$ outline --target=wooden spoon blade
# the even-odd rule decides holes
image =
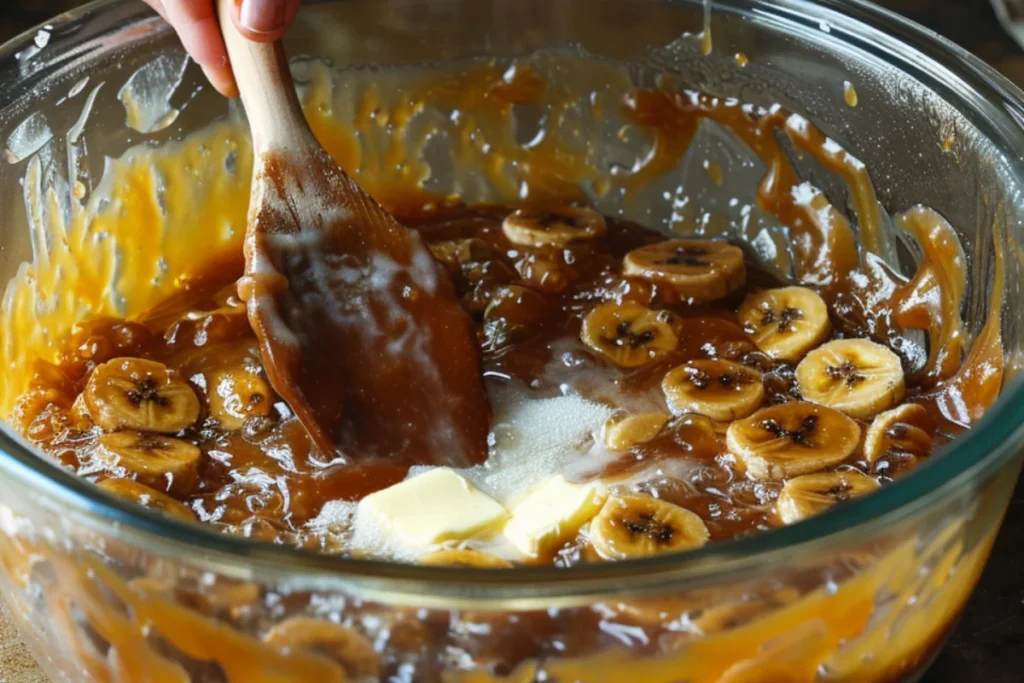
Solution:
[[[480,354],[473,323],[459,306],[451,281],[415,232],[403,227],[352,181],[321,148],[299,152],[265,153],[258,164],[246,244],[246,277],[242,289],[273,385],[297,414],[319,450],[329,455],[335,445],[352,457],[383,456],[413,465],[427,463],[462,466],[480,463],[486,456],[490,413],[482,378]]]

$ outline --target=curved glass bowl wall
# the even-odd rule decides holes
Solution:
[[[408,567],[301,553],[172,522],[112,499],[37,456],[9,429],[0,433],[0,580],[8,606],[32,649],[54,680],[254,681],[259,680],[590,681],[911,680],[921,671],[952,627],[984,566],[1024,455],[1024,389],[1012,378],[1024,352],[1020,323],[1008,314],[1002,329],[1010,373],[1001,400],[979,427],[907,478],[875,495],[799,525],[680,556],[565,570],[534,569],[505,573]],[[716,2],[713,55],[704,59],[695,40],[679,36],[700,28],[700,9],[690,2],[619,0],[356,0],[307,4],[289,38],[292,53],[327,58],[341,78],[352,63],[382,80],[404,68],[443,69],[451,63],[491,56],[501,61],[550,49],[619,68],[635,86],[669,74],[687,87],[762,105],[779,103],[808,117],[868,165],[885,209],[893,213],[920,203],[936,208],[956,227],[970,265],[965,321],[973,335],[985,320],[997,249],[1005,256],[1005,311],[1021,309],[1022,224],[1015,212],[1024,175],[1024,108],[1017,90],[953,45],[865,3],[735,0]],[[29,231],[31,173],[58,198],[44,209],[59,215],[77,194],[100,192],[106,160],[141,144],[160,148],[223,117],[229,110],[182,55],[167,27],[128,0],[92,4],[8,45],[0,54],[0,141],[7,141],[0,171],[0,275],[5,281],[51,245]],[[153,64],[151,87],[167,84],[163,107],[126,126],[123,86],[142,68]],[[672,204],[657,199],[666,188],[653,184],[644,200],[626,204],[606,195],[603,207],[668,230]],[[469,199],[502,197],[502,190],[443,173],[438,166],[432,191],[458,190]],[[794,163],[844,209],[845,189],[803,159]],[[644,150],[617,146],[609,138],[605,172]],[[855,81],[860,104],[850,109],[843,99],[843,80]],[[751,60],[740,69],[737,52]]]

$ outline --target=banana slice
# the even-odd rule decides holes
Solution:
[[[606,222],[600,213],[590,207],[580,207],[562,204],[546,204],[517,210],[507,216],[503,221],[502,228],[505,235],[512,243],[523,246],[538,247],[547,245],[563,247],[572,243],[592,241],[602,238],[606,231]]]
[[[277,624],[267,632],[263,639],[265,643],[275,648],[288,651],[307,650],[326,656],[342,665],[347,675],[356,681],[370,680],[377,681],[380,675],[380,663],[372,642],[363,635],[353,629],[324,619],[296,616]]]
[[[918,459],[928,456],[932,452],[935,427],[934,421],[924,407],[918,404],[908,403],[879,414],[873,421],[866,432],[864,449],[866,462],[873,464],[884,458],[902,456]]]
[[[444,241],[427,245],[432,254],[448,271],[457,281],[462,280],[469,283],[507,283],[516,277],[516,272],[506,260],[504,254],[494,246],[479,238],[473,238]]]
[[[169,496],[154,489],[129,479],[111,478],[98,483],[98,487],[119,497],[130,500],[164,515],[184,521],[196,521],[192,511],[181,502]]]
[[[524,341],[536,333],[549,313],[547,301],[541,294],[529,288],[517,285],[509,285],[498,288],[483,314],[483,330],[486,350],[495,350],[511,343]]]
[[[593,309],[582,322],[581,340],[593,351],[622,367],[639,367],[674,350],[678,344],[681,321],[674,313],[665,310],[655,311],[641,304],[631,301],[624,301],[620,303],[610,302],[602,304]]]
[[[754,479],[780,481],[787,478],[814,472],[837,465],[845,460],[856,450],[860,440],[860,427],[855,421],[843,414],[827,407],[801,401],[794,401],[783,404],[767,407],[744,419],[732,423],[727,430],[727,445],[731,453],[741,460]]]
[[[479,551],[471,549],[442,549],[426,555],[420,558],[419,563],[425,566],[451,566],[502,569],[507,568],[512,568],[513,564],[501,558]]]
[[[905,382],[900,358],[888,348],[866,339],[844,339],[829,342],[809,353],[797,367],[796,376],[801,394],[807,400],[839,410],[854,418],[868,419],[898,403],[905,395]]]
[[[747,296],[738,312],[739,322],[761,350],[775,359],[793,363],[799,361],[808,351],[826,341],[832,330],[826,303],[816,292],[808,288],[795,286],[762,291]]]
[[[613,451],[626,451],[637,445],[646,443],[656,438],[671,417],[662,413],[642,413],[634,414],[618,413],[608,419],[603,428],[604,441],[609,449]]]
[[[214,372],[207,378],[210,415],[218,421],[220,427],[229,431],[241,430],[247,419],[254,417],[267,417],[273,409],[274,397],[268,382],[258,375],[243,369],[222,369]]]
[[[856,470],[849,470],[802,475],[789,480],[784,485],[777,501],[777,509],[779,516],[785,524],[791,524],[823,512],[837,503],[868,494],[878,489],[880,485],[876,480]]]
[[[573,268],[563,262],[557,255],[534,252],[527,254],[515,263],[515,269],[522,280],[541,292],[557,294],[565,290],[577,276]]]
[[[73,403],[68,413],[71,425],[75,428],[85,432],[94,426],[93,420],[86,403],[84,394],[79,394]]]
[[[731,421],[748,416],[760,407],[765,395],[761,373],[747,366],[727,360],[695,360],[673,369],[663,378],[662,387],[668,405],[673,414],[697,413],[718,421]]]
[[[198,483],[201,452],[199,448],[185,441],[161,435],[127,431],[102,434],[97,440],[97,447],[92,454],[95,462],[119,478],[129,478],[143,485],[180,498],[192,492]]]
[[[486,243],[478,238],[448,240],[432,243],[427,245],[433,257],[454,273],[458,273],[463,263],[469,262],[473,260],[474,253],[486,247]]]
[[[647,496],[626,495],[610,497],[596,517],[591,522],[589,533],[592,545],[604,559],[615,560],[645,557],[700,547],[708,541],[709,533],[704,523],[698,515],[684,508]]]
[[[624,259],[624,275],[640,277],[669,286],[683,297],[698,303],[721,299],[744,284],[746,277],[743,252],[739,248],[724,242],[691,240],[671,240],[642,247],[628,253]]]
[[[117,358],[96,367],[89,378],[84,394],[86,406],[95,423],[105,430],[131,429],[163,433],[174,433],[192,426],[198,418],[200,410],[199,400],[190,386],[161,363],[137,358]]]

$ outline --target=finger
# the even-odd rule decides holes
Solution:
[[[144,0],[144,2],[160,15],[167,22],[167,15],[161,0]]]
[[[227,65],[220,67],[216,67],[201,65],[203,71],[207,78],[216,90],[225,97],[233,99],[239,96],[238,87],[231,68]]]
[[[213,2],[209,0],[164,0],[164,7],[168,20],[175,28],[185,49],[202,68],[214,87],[227,97],[237,97],[237,87],[231,70]]]
[[[241,34],[250,40],[261,42],[268,42],[276,40],[283,36],[293,22],[299,8],[300,0],[242,0],[241,5],[233,4],[231,13],[236,26]]]

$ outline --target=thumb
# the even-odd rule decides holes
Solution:
[[[233,4],[232,16],[238,29],[243,36],[253,41],[266,42],[276,40],[282,36],[291,25],[299,8],[300,0],[241,0],[240,6],[237,2]]]

